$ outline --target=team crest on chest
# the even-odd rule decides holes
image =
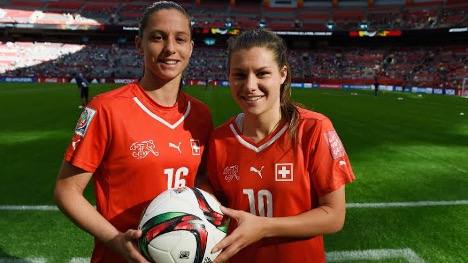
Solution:
[[[240,176],[238,175],[239,169],[238,165],[231,165],[233,166],[229,166],[225,168],[224,167],[223,174],[225,176],[225,180],[228,182],[231,182],[234,178],[238,180],[240,179]]]
[[[156,147],[153,141],[154,140],[144,140],[146,141],[139,142],[135,142],[130,146],[130,150],[132,154],[132,156],[136,158],[137,159],[142,159],[146,157],[150,153],[154,155],[154,156],[158,156],[160,152],[156,152],[155,149]]]
[[[286,182],[289,181],[293,181],[294,177],[293,176],[293,163],[277,163],[275,166],[275,181],[282,181]]]

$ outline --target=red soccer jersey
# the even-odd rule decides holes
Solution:
[[[94,97],[83,112],[77,125],[73,139],[65,154],[65,159],[76,166],[93,173],[93,180],[97,210],[118,229],[123,232],[129,229],[137,229],[141,213],[151,200],[166,189],[182,186],[193,186],[195,177],[202,161],[202,157],[210,133],[214,128],[209,108],[201,102],[181,91],[177,104],[171,107],[162,107],[149,98],[138,83],[132,83],[112,91]],[[125,262],[122,258],[111,251],[96,239],[92,262]]]
[[[208,167],[209,177],[215,192],[221,200],[227,200],[227,205],[234,209],[247,211],[258,216],[279,217],[292,216],[303,213],[318,206],[318,197],[336,190],[344,184],[351,182],[355,178],[345,151],[338,136],[329,119],[322,115],[308,110],[299,109],[301,117],[298,129],[299,147],[292,147],[289,138],[288,125],[283,125],[266,138],[258,143],[254,143],[241,133],[236,123],[242,123],[242,113],[216,129],[211,135],[208,150]],[[308,239],[290,238],[269,238],[263,239],[239,251],[230,261],[234,263],[257,262],[325,262],[324,246],[322,235]],[[236,227],[235,222],[231,221],[230,232]]]

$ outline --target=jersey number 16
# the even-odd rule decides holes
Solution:
[[[164,174],[168,175],[167,176],[167,189],[169,189],[183,187],[186,185],[186,180],[180,177],[184,176],[188,176],[189,171],[187,167],[180,167],[174,172],[175,168],[170,168],[164,169]]]

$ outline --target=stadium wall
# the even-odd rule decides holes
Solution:
[[[443,95],[461,95],[461,90],[445,88],[441,89],[439,88],[402,86],[381,85],[378,90],[393,92],[404,92]],[[354,85],[335,83],[322,84],[303,82],[294,82],[290,84],[292,88],[319,89],[332,89],[355,90],[373,90],[373,85]],[[0,77],[0,82],[12,82],[35,83],[74,83],[74,79],[64,78],[34,78],[12,77]],[[126,84],[137,80],[138,79],[124,78],[104,78],[98,80],[94,79],[90,82],[95,84],[104,83]],[[206,80],[194,80],[185,80],[185,85],[191,85],[206,86]],[[208,83],[212,86],[229,86],[229,81],[223,81],[215,80]]]

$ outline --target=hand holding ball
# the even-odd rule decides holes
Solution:
[[[226,236],[227,231],[229,224],[229,218],[222,213],[219,208],[220,204],[212,195],[198,188],[183,187],[181,188],[167,190],[159,195],[148,205],[143,214],[139,224],[139,229],[144,233],[138,242],[143,255],[151,262],[164,263],[193,263],[209,262],[213,260],[221,251],[211,254],[212,248]]]

